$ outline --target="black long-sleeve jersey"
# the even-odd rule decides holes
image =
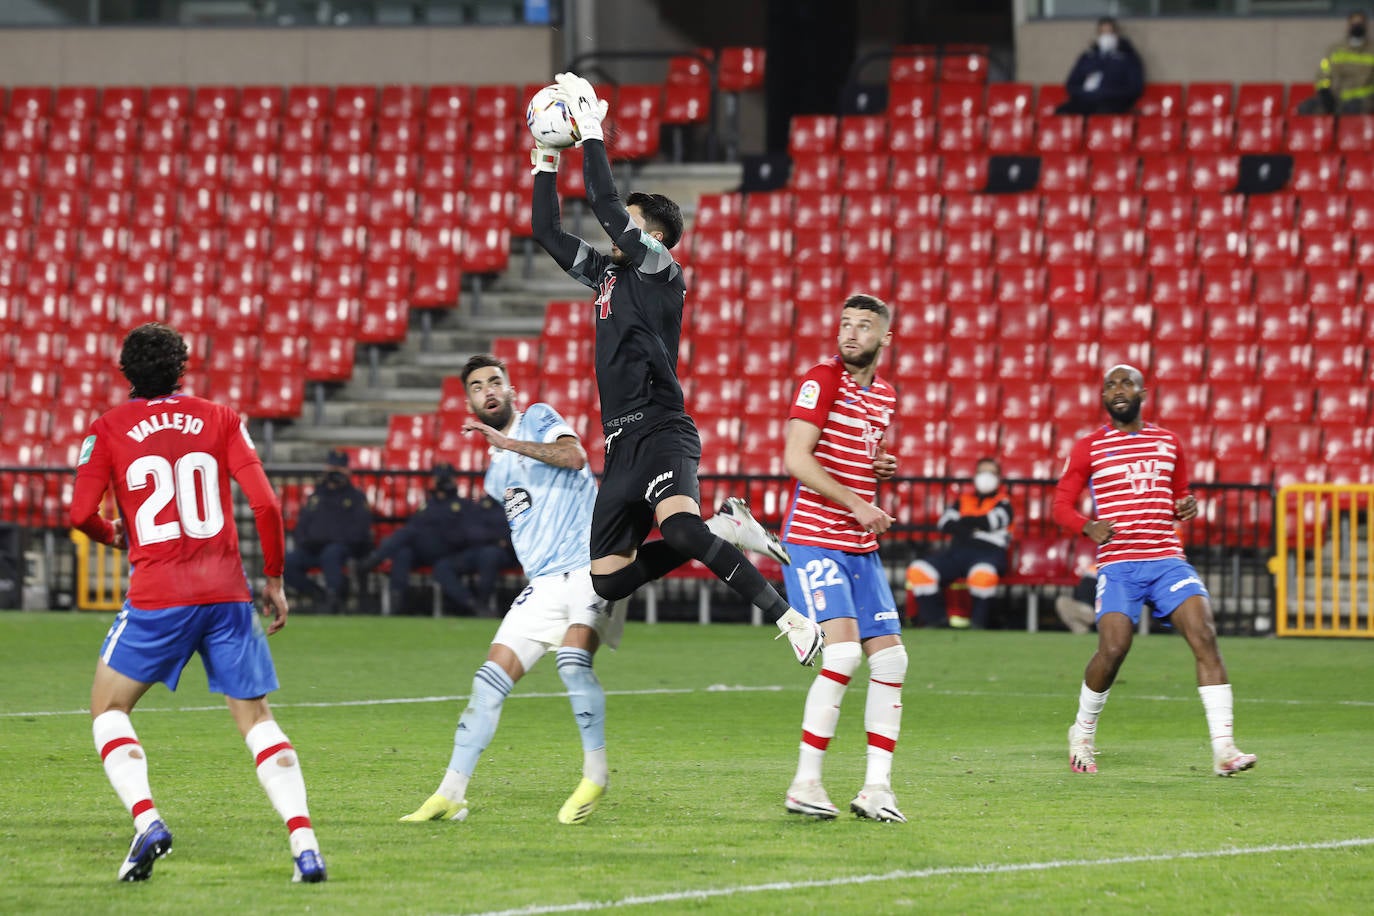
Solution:
[[[629,257],[629,263],[620,267],[578,237],[562,230],[555,174],[540,171],[535,178],[532,217],[533,237],[570,276],[597,292],[595,303],[595,364],[604,434],[609,437],[620,430],[653,426],[662,418],[685,415],[684,397],[676,370],[686,288],[681,267],[659,241],[635,225],[616,190],[603,142],[590,139],[583,144],[585,183],[590,206],[614,245]]]

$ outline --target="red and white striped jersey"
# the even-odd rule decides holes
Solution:
[[[876,376],[868,387],[859,386],[837,355],[809,370],[799,387],[788,416],[811,423],[822,431],[813,453],[823,469],[842,484],[870,503],[875,498],[877,481],[872,464],[892,417],[896,400],[895,390],[884,380]],[[877,550],[876,534],[861,529],[849,511],[794,480],[792,502],[783,526],[783,540],[792,543],[863,554]]]
[[[1151,560],[1185,556],[1176,530],[1175,501],[1187,496],[1190,484],[1186,463],[1177,435],[1148,422],[1140,432],[1127,433],[1108,424],[1076,441],[1057,486],[1054,501],[1054,517],[1058,523],[1078,533],[1091,519],[1078,511],[1077,504],[1085,486],[1091,489],[1095,519],[1114,523],[1113,539],[1098,547],[1098,568],[1113,562]]]

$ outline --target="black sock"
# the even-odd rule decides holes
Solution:
[[[676,553],[698,560],[706,566],[723,582],[748,602],[776,619],[789,609],[788,604],[748,560],[738,548],[713,534],[699,516],[683,512],[669,517],[659,525],[665,541]]]

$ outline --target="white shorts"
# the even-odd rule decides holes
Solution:
[[[618,648],[628,602],[621,601],[610,607],[605,599],[596,594],[591,582],[590,569],[588,565],[570,572],[533,578],[511,605],[491,642],[509,647],[520,660],[527,673],[545,653],[562,646],[569,625],[580,624],[594,628],[602,644]]]

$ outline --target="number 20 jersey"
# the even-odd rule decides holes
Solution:
[[[133,399],[96,419],[82,448],[77,470],[78,479],[90,475],[112,486],[126,532],[130,570],[128,602],[142,609],[250,600],[233,513],[230,478],[246,466],[260,461],[239,415],[229,407],[189,395],[176,395],[157,399]]]

